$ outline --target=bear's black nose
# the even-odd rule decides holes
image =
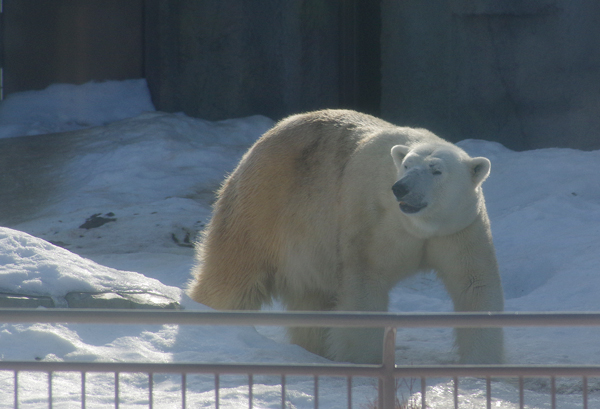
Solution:
[[[397,200],[399,201],[403,198],[409,193],[409,188],[406,186],[407,185],[400,180],[393,185],[392,190]]]

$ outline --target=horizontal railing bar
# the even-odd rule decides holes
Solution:
[[[382,377],[382,366],[376,365],[332,364],[328,365],[314,364],[253,364],[209,363],[134,363],[112,362],[56,362],[34,361],[0,361],[0,371],[64,372],[135,373],[214,374],[224,375],[233,374],[272,375],[341,376]],[[600,365],[432,365],[428,366],[418,365],[396,366],[392,373],[396,378],[407,377],[422,377],[426,378],[441,377],[546,377],[552,376],[561,377],[600,377]]]
[[[312,326],[317,327],[406,327],[418,328],[427,327],[501,327],[514,326],[518,327],[585,326],[600,326],[600,312],[553,312],[449,313],[382,313],[360,312],[276,312],[254,311],[182,311],[114,309],[0,309],[0,322],[9,323],[69,323],[92,324],[141,324],[218,325]]]
[[[422,366],[415,366],[397,366],[394,370],[394,375],[396,378],[405,377],[422,377],[426,378],[439,377],[548,377],[552,376],[561,377],[600,377],[600,365],[444,365]]]
[[[324,365],[316,364],[244,364],[222,363],[142,363],[120,362],[86,362],[22,361],[0,361],[0,371],[85,372],[98,372],[109,373],[113,372],[126,373],[170,373],[179,374],[183,373],[192,374],[238,374],[269,375],[311,375],[340,376],[345,377],[349,374],[367,377],[378,377],[382,366],[375,365],[331,364]]]

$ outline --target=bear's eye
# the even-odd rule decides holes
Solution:
[[[437,169],[433,167],[431,167],[431,171],[433,175],[440,175],[442,174],[441,170]]]

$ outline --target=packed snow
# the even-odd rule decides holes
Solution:
[[[209,218],[212,193],[248,147],[274,123],[270,119],[259,116],[215,122],[154,111],[144,80],[53,86],[45,90],[10,95],[0,105],[0,138],[7,144],[37,135],[72,144],[66,160],[54,161],[52,189],[24,214],[11,214],[0,229],[0,292],[51,296],[60,307],[62,297],[70,291],[146,290],[168,295],[189,310],[207,310],[182,293],[194,262],[191,243]],[[494,142],[467,139],[458,144],[472,155],[489,157],[493,171],[484,186],[505,292],[507,311],[600,311],[600,178],[600,151],[587,152],[567,149],[544,149],[516,153]],[[117,325],[0,324],[1,360],[164,362],[214,362],[323,363],[329,361],[288,343],[281,328]],[[600,331],[592,328],[506,328],[507,362],[523,364],[600,364]],[[398,329],[397,364],[435,364],[456,362],[451,329]],[[427,273],[399,283],[391,293],[390,311],[451,312],[452,304],[435,274]],[[19,374],[19,397],[22,408],[48,408],[48,375],[28,372]],[[80,373],[59,373],[53,377],[54,408],[80,407]],[[148,377],[141,374],[120,374],[121,407],[148,407]],[[86,407],[110,407],[114,400],[114,375],[88,374]],[[225,376],[221,380],[220,407],[233,408],[248,406],[247,377]],[[187,395],[188,407],[214,407],[214,377],[189,376]],[[254,377],[254,407],[281,407],[279,377]],[[290,377],[285,385],[290,408],[313,408],[313,378]],[[154,407],[176,407],[180,401],[181,378],[156,374]],[[345,408],[346,379],[325,378],[319,380],[320,407]],[[582,380],[558,378],[558,407],[582,408]],[[526,380],[525,402],[527,408],[550,408],[548,379]],[[485,381],[471,379],[460,383],[461,408],[485,407]],[[452,407],[452,382],[446,379],[428,380],[428,405],[432,408]],[[518,392],[512,380],[493,381],[493,407],[518,408]],[[354,407],[370,407],[376,396],[376,380],[356,378],[353,384]],[[0,373],[0,408],[13,406],[13,373]],[[590,378],[590,407],[600,406],[600,381]],[[420,389],[408,380],[399,386],[399,396],[408,399]],[[107,222],[89,229],[84,225],[97,216]],[[24,200],[3,195],[4,202]]]

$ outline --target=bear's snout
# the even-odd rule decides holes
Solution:
[[[395,183],[392,187],[392,190],[396,198],[403,213],[408,214],[414,214],[427,207],[427,203],[423,201],[422,195],[417,194],[411,191],[411,187],[405,177]]]
[[[398,181],[393,185],[392,190],[397,200],[397,201],[401,201],[410,191],[409,187],[405,184],[403,180],[402,179]]]

